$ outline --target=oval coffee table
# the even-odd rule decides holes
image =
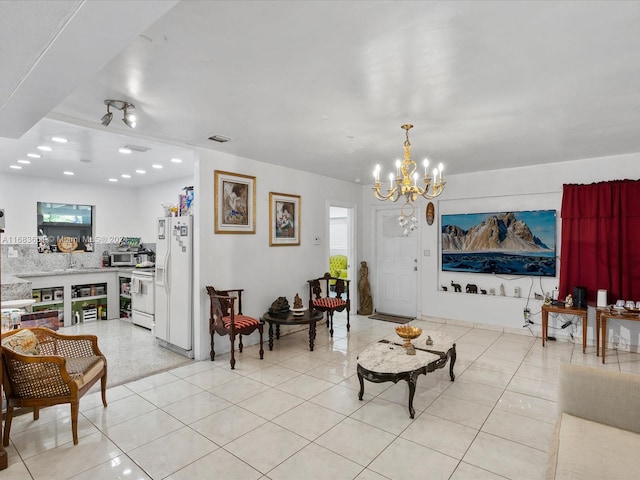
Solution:
[[[280,339],[280,325],[300,325],[309,324],[309,345],[310,351],[314,351],[314,342],[316,334],[316,323],[321,320],[324,318],[323,312],[306,310],[303,315],[294,315],[291,311],[281,314],[272,314],[268,312],[264,313],[261,319],[262,323],[269,323],[269,351],[273,350],[273,325],[276,324],[276,338]]]
[[[358,355],[357,374],[360,385],[359,400],[362,401],[364,392],[364,379],[377,383],[392,381],[396,383],[401,380],[405,380],[409,387],[409,406],[410,418],[414,418],[415,414],[413,403],[418,375],[432,372],[445,366],[450,359],[450,377],[452,382],[456,379],[453,370],[456,358],[455,344],[445,335],[432,334],[434,344],[427,346],[423,340],[419,342],[413,342],[416,347],[416,355],[407,355],[402,345],[386,339],[369,346]]]

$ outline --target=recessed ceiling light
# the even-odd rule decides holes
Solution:
[[[122,174],[121,177],[127,179],[131,178],[131,175],[127,174]]]
[[[73,176],[74,174],[74,172],[68,171],[64,171],[63,173],[64,175]]]
[[[38,147],[37,145],[37,149],[40,149],[38,150],[49,152],[53,150],[51,147],[43,145],[39,145]]]
[[[173,158],[172,157],[171,162],[176,163],[182,163],[182,159],[178,158]]]
[[[41,158],[41,155],[36,153],[27,153],[26,155],[31,158]]]
[[[92,161],[91,159],[83,158],[79,160],[81,161],[79,162],[87,163],[91,163]]]
[[[163,167],[163,166],[158,164],[154,164],[153,163],[152,168],[158,169],[162,169]]]
[[[146,172],[146,171],[142,169],[138,169],[137,168],[136,173],[141,174],[145,174]]]
[[[119,152],[123,154],[131,154],[132,152],[132,150],[131,149],[122,147],[123,148],[119,148],[118,151]]]
[[[28,160],[21,159],[17,161],[17,163],[24,164],[28,164],[32,163]]]
[[[22,167],[17,165],[10,165],[10,168],[15,169],[22,169]]]
[[[61,137],[51,137],[51,140],[57,143],[66,143],[69,141],[65,138]]]
[[[118,179],[114,178],[109,178],[108,181],[111,182],[118,182]]]

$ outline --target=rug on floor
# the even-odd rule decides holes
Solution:
[[[376,313],[368,317],[368,318],[385,321],[402,324],[406,324],[415,319],[414,317],[409,317],[397,315],[388,314],[376,312]]]

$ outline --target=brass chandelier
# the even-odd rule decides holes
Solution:
[[[411,144],[409,140],[409,130],[414,126],[410,124],[405,124],[400,127],[406,131],[406,139],[404,143],[404,157],[402,161],[396,159],[396,175],[389,173],[389,187],[386,194],[381,193],[382,185],[379,178],[380,166],[376,165],[374,172],[375,181],[373,191],[376,198],[382,201],[388,200],[395,202],[404,197],[405,201],[401,208],[401,214],[398,220],[406,235],[417,228],[418,223],[415,214],[413,203],[420,197],[427,199],[432,199],[439,196],[443,192],[445,185],[443,178],[443,163],[439,164],[438,168],[433,168],[433,179],[429,175],[427,158],[423,163],[424,169],[423,186],[418,186],[418,180],[417,163],[411,159]]]

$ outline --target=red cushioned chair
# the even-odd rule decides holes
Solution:
[[[335,311],[340,312],[346,309],[347,315],[347,329],[349,332],[350,326],[349,319],[350,305],[349,288],[350,280],[334,277],[329,273],[325,273],[323,277],[316,278],[308,281],[309,285],[310,310],[314,310],[327,312],[327,324],[330,329],[330,335],[333,336],[333,315]],[[335,287],[332,292],[329,286],[335,282]],[[329,295],[335,292],[335,297]]]
[[[242,305],[241,296],[244,289],[222,290],[216,290],[211,286],[206,286],[207,292],[210,298],[210,316],[209,327],[211,338],[211,348],[210,357],[213,362],[215,357],[214,344],[214,332],[222,336],[229,335],[231,344],[231,369],[235,368],[235,358],[234,351],[236,334],[239,338],[239,352],[243,351],[242,335],[248,335],[258,329],[260,337],[260,359],[263,359],[263,324],[257,319],[242,314]],[[237,298],[237,312],[236,314],[235,302]],[[232,295],[232,293],[237,293],[237,297]]]

